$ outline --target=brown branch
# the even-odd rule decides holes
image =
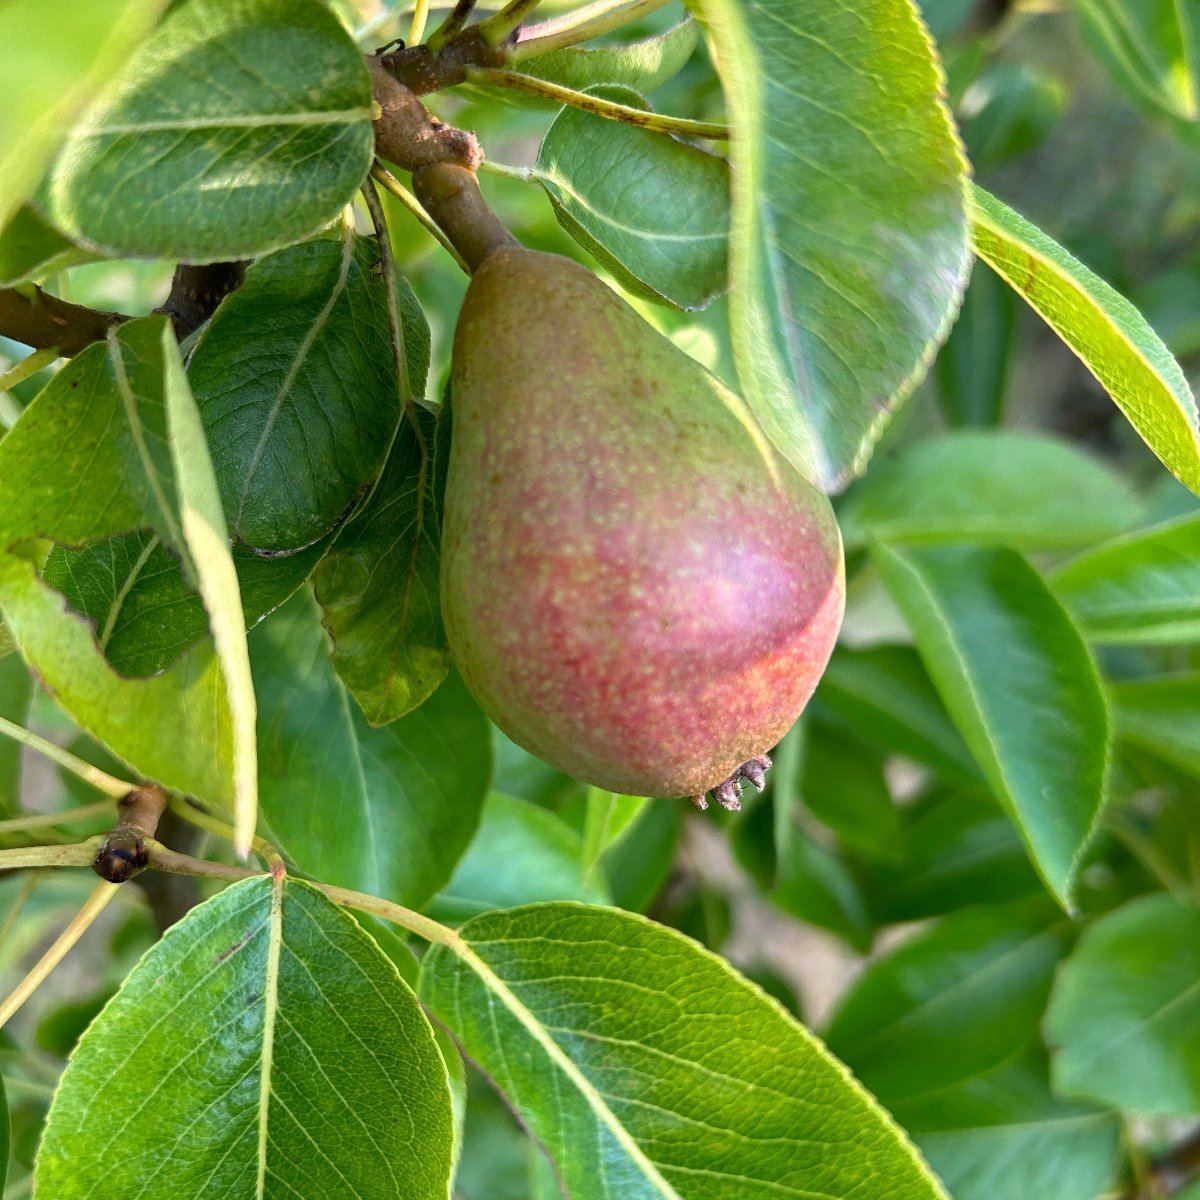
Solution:
[[[248,264],[244,260],[197,265],[182,263],[177,266],[167,300],[155,312],[169,317],[178,340],[182,341],[211,317],[224,297],[242,285]]]
[[[35,286],[0,289],[0,334],[37,349],[58,349],[63,356],[74,355],[93,342],[104,340],[109,329],[130,318],[123,314],[98,310],[70,303],[52,295]]]
[[[153,839],[168,802],[165,792],[158,785],[146,785],[129,792],[118,801],[119,822],[99,847],[92,865],[96,873],[111,883],[121,883],[132,877],[146,867],[149,861],[146,839]]]
[[[455,35],[450,41],[434,50],[427,44],[408,47],[378,56],[377,60],[385,71],[416,96],[458,85],[466,81],[468,67],[503,67],[507,60],[508,46],[491,46],[481,34],[478,26],[473,26]]]

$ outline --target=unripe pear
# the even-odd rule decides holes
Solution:
[[[455,332],[452,374],[452,441],[444,510],[442,604],[449,642],[464,680],[489,716],[514,741],[575,778],[625,794],[702,797],[711,788],[728,807],[736,807],[741,778],[760,784],[766,753],[795,722],[830,657],[844,609],[841,539],[829,504],[764,438],[742,400],[657,331],[586,268],[564,257],[507,246],[489,255],[472,278]]]

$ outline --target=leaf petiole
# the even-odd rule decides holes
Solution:
[[[668,0],[599,0],[597,2],[525,29],[526,37],[516,43],[508,52],[508,61],[517,62],[584,42],[621,28],[665,6]]]
[[[137,785],[114,777],[88,763],[46,739],[0,716],[0,732],[10,737],[55,762],[114,799],[119,799],[135,789]]]

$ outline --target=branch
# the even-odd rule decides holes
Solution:
[[[104,340],[110,328],[129,319],[125,314],[97,310],[70,303],[52,295],[35,286],[25,285],[18,288],[0,289],[0,334],[37,349],[57,349],[63,356],[72,356],[91,343]]]
[[[479,32],[479,26],[473,26],[458,33],[443,45],[435,42],[436,33],[426,44],[406,47],[377,57],[386,72],[417,96],[455,86],[466,81],[468,67],[476,66],[500,67],[504,65],[508,50],[506,46],[495,47],[489,44]]]
[[[197,265],[180,263],[176,268],[168,298],[155,312],[169,317],[178,340],[182,341],[211,317],[224,297],[242,285],[248,264],[244,260]]]
[[[149,863],[146,841],[154,838],[161,818],[167,807],[167,797],[162,788],[156,785],[145,785],[129,792],[118,801],[119,822],[102,843],[92,864],[96,873],[110,883],[121,883],[131,878]]]

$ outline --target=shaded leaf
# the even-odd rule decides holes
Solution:
[[[1142,506],[1125,480],[1113,470],[1062,439],[1008,430],[989,432],[963,430],[920,442],[896,459],[876,465],[867,479],[857,485],[838,514],[845,542],[850,549],[864,544],[872,533],[889,541],[912,543],[947,542],[997,543],[1032,550],[1088,545],[1123,532],[1136,523]]]
[[[734,1194],[752,1200],[786,1191],[848,1197],[886,1177],[892,1200],[931,1199],[943,1195],[888,1118],[800,1026],[720,960],[675,933],[624,912],[550,903],[481,916],[461,928],[462,943],[435,946],[422,962],[421,995],[480,1065],[495,1079],[534,1136],[545,1146],[572,1196],[617,1195],[630,1200],[658,1197],[714,1200]]]
[[[7,71],[0,85],[0,230],[37,183],[41,173],[79,111],[90,102],[106,79],[122,66],[130,51],[152,30],[167,0],[95,0],[83,6],[57,4],[48,7],[44,0],[7,0],[0,12],[0,42],[21,68]],[[70,36],[64,36],[63,20],[70,19]]]
[[[377,487],[367,504],[347,525],[315,575],[316,591],[333,644],[333,665],[372,725],[384,725],[421,705],[446,676],[451,662],[442,618],[439,587],[442,503],[449,458],[450,432],[449,404],[443,404],[435,415],[416,405],[402,425]]]
[[[53,1101],[36,1167],[36,1189],[64,1200],[110,1194],[113,1153],[140,1186],[184,1196],[210,1195],[323,1198],[446,1197],[452,1149],[452,1117],[447,1075],[428,1021],[393,966],[355,922],[306,883],[263,877],[242,881],[194,909],[149,951],[78,1045]],[[113,1087],[131,1059],[140,1063],[141,1087]]]
[[[9,223],[0,230],[0,285],[5,287],[31,279],[41,279],[51,273],[91,259],[91,255],[77,247],[49,225],[30,207],[22,206],[15,213]]]
[[[1091,838],[1103,803],[1108,731],[1107,709],[1094,664],[1077,630],[1032,567],[1014,550],[985,548],[944,548],[904,551],[875,542],[873,552],[886,585],[906,619],[937,689],[997,796],[1012,816],[1041,876],[1060,903],[1069,908],[1083,850]]]
[[[696,47],[698,36],[695,22],[687,18],[664,31],[635,41],[594,46],[576,45],[519,60],[521,72],[579,91],[585,91],[597,84],[622,85],[644,94],[652,91],[679,73],[687,63]],[[537,107],[548,107],[553,103],[523,92],[519,102]]]
[[[1200,517],[1192,516],[1169,522],[1100,546],[1070,561],[1050,575],[1052,586],[1086,636],[1096,642],[1167,644],[1200,641]]]
[[[535,901],[576,900],[602,904],[609,900],[603,885],[585,880],[581,862],[581,838],[556,815],[527,801],[494,792],[487,798],[476,834],[445,888],[434,898],[429,911],[435,919],[458,924],[488,910],[510,908]]]
[[[455,864],[471,840],[488,787],[491,765],[488,724],[456,675],[450,676],[420,709],[381,729],[370,728],[330,664],[330,647],[313,600],[305,590],[259,627],[249,640],[262,717],[259,727],[262,813],[273,841],[303,870],[326,882],[364,891],[416,908],[447,883]]]
[[[1110,685],[1109,692],[1116,732],[1122,740],[1146,750],[1192,776],[1200,779],[1200,673],[1190,673]]]
[[[0,716],[20,726],[27,726],[29,707],[33,692],[33,681],[23,661],[15,654],[0,659]],[[6,816],[14,816],[20,806],[21,794],[21,743],[0,734],[0,812]]]
[[[149,41],[128,62],[69,136],[41,198],[53,223],[73,239],[109,254],[182,259],[197,262],[246,257],[314,235],[351,200],[369,168],[373,142],[370,82],[362,57],[337,17],[317,0],[189,0],[174,6]]]
[[[1035,1039],[1057,964],[1066,947],[1063,927],[1051,928],[1045,920],[996,909],[967,909],[949,916],[869,964],[843,996],[824,1034],[827,1044],[901,1121],[906,1123],[909,1105],[917,1098],[965,1082],[1013,1057]]]
[[[765,0],[751,10],[734,0],[694,0],[720,72],[732,124],[733,208],[731,245],[731,322],[738,376],[747,401],[777,446],[828,490],[837,490],[862,470],[889,416],[924,373],[937,343],[946,335],[966,281],[969,263],[963,189],[964,165],[951,120],[940,99],[940,73],[931,44],[908,0],[870,0],[852,5],[796,5],[788,0]]]
[[[587,793],[586,809],[581,860],[585,878],[589,878],[603,855],[615,846],[632,831],[648,802],[648,798],[623,795],[590,786]]]
[[[562,108],[541,142],[533,177],[549,195],[558,223],[632,293],[682,309],[702,308],[727,288],[727,245],[729,233],[729,166],[726,160],[669,135],[605,119],[577,109]],[[595,93],[634,107],[648,107],[643,97],[627,88],[603,86]]]
[[[1050,1092],[1045,1055],[1039,1049],[906,1107],[906,1125],[929,1162],[956,1200],[1025,1200],[1032,1196],[1053,1197],[1057,1200],[1096,1200],[1114,1184],[1119,1166],[1121,1125],[1116,1113],[1058,1099]]]
[[[229,526],[237,538],[255,549],[279,553],[298,551],[328,533],[379,474],[400,418],[383,281],[373,272],[378,262],[377,242],[347,233],[340,239],[322,238],[269,255],[251,268],[242,287],[226,298],[205,330],[189,362],[189,376],[211,448]]]
[[[1136,900],[1104,916],[1088,928],[1060,972],[1046,1020],[1046,1036],[1052,1051],[1052,1074],[1056,1091],[1066,1096],[1084,1096],[1134,1112],[1183,1115],[1200,1112],[1200,908],[1162,892]]]
[[[1200,422],[1192,392],[1178,364],[1138,311],[1113,289],[1074,258],[1054,240],[978,186],[972,185],[972,218],[975,249],[1050,325],[1112,396],[1143,440],[1175,475],[1195,491],[1200,489]]]

